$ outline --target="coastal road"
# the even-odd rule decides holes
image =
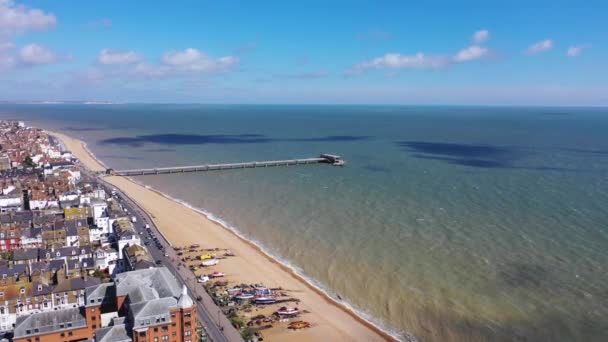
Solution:
[[[155,225],[150,216],[130,198],[123,193],[120,189],[116,189],[121,205],[127,209],[129,217],[135,216],[137,221],[134,225],[137,232],[140,233],[140,239],[149,242],[146,246],[154,259],[160,261],[160,266],[167,267],[181,284],[185,284],[188,288],[190,295],[197,305],[198,316],[207,334],[208,339],[215,342],[242,342],[243,340],[240,334],[232,325],[226,316],[222,314],[219,307],[215,304],[210,296],[205,290],[201,284],[198,284],[191,271],[186,267],[177,267],[180,260],[173,248],[160,231]],[[144,227],[148,223],[152,231],[158,238],[165,251],[163,252],[158,248],[152,239],[145,239],[149,235]],[[87,177],[97,181],[104,186],[106,192],[110,194],[115,187],[101,179],[87,172]],[[166,252],[169,256],[164,256]],[[200,302],[196,299],[200,297]]]

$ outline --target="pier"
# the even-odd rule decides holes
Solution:
[[[190,166],[165,167],[157,168],[120,170],[106,169],[106,175],[129,176],[135,176],[180,173],[227,170],[253,168],[302,165],[323,163],[338,166],[344,166],[345,162],[340,156],[329,154],[322,154],[318,157],[312,158],[281,160],[267,161],[259,161],[232,163],[214,164],[209,164]]]

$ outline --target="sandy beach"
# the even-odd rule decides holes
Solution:
[[[320,292],[289,269],[262,252],[258,247],[241,238],[229,230],[210,220],[205,216],[151,189],[145,187],[126,177],[111,176],[104,179],[128,195],[150,214],[157,226],[173,246],[182,246],[196,243],[205,248],[224,248],[232,250],[237,257],[222,260],[213,270],[221,271],[227,274],[227,281],[238,283],[263,283],[269,287],[281,287],[289,291],[291,295],[301,300],[297,307],[310,312],[302,315],[301,319],[312,323],[312,328],[295,331],[288,330],[283,323],[263,332],[266,340],[275,341],[291,340],[306,341],[372,341],[393,340],[392,338]],[[87,167],[95,172],[106,169],[88,150],[83,142],[60,133],[48,132],[61,140],[66,147]]]

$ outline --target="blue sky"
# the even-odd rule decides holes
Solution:
[[[604,1],[434,1],[419,2],[393,1],[180,1],[103,1],[93,2],[0,0],[0,100],[81,100],[127,102],[298,103],[498,104],[537,105],[608,105],[608,4]]]

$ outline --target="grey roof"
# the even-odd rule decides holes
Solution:
[[[115,324],[105,328],[97,329],[95,332],[95,337],[97,342],[131,342],[132,340],[127,331],[127,328],[125,324]]]
[[[117,287],[117,296],[122,296],[127,295],[129,299],[131,309],[129,314],[134,327],[148,326],[170,322],[170,310],[177,307],[178,300],[182,293],[179,284],[166,267],[137,270],[116,275],[114,279]]]
[[[48,252],[50,258],[67,257],[73,257],[91,254],[91,247],[89,246],[74,247],[68,246],[69,247],[64,247],[57,249],[41,249],[39,255],[39,259],[43,259],[47,257],[46,255]],[[59,253],[59,255],[56,254]]]
[[[17,264],[19,265],[4,266],[0,267],[0,276],[11,276],[15,274],[21,274],[26,272],[27,266],[28,265],[21,264]]]
[[[16,325],[14,331],[14,338],[22,338],[28,336],[73,329],[86,327],[86,319],[83,312],[80,308],[70,308],[61,310],[42,312],[24,316],[17,317]]]
[[[189,308],[193,306],[194,302],[188,294],[187,292],[187,288],[184,284],[182,288],[182,293],[180,297],[179,298],[177,305],[180,308]]]
[[[54,221],[54,230],[61,229],[65,228],[65,220],[61,219]]]
[[[88,227],[88,224],[87,219],[77,219],[75,220],[69,220],[65,221],[65,225],[67,229],[68,232],[73,232],[74,234],[72,235],[77,235],[77,228],[82,227]]]
[[[169,310],[177,307],[177,300],[172,297],[166,297],[164,298],[156,299],[138,303],[130,305],[130,316],[134,328],[145,326],[160,324],[166,324],[167,322],[171,322],[171,319]]]
[[[60,281],[58,285],[53,289],[53,292],[64,292],[69,291],[80,290],[84,289],[88,287],[96,286],[100,284],[100,279],[93,277],[80,277],[74,278],[67,279]]]
[[[17,212],[0,215],[0,223],[11,223],[24,222],[32,224],[31,223],[31,222],[33,218],[33,213],[30,211],[24,211],[20,212]]]
[[[44,261],[33,263],[30,266],[30,273],[32,273],[36,271],[56,271],[58,270],[65,265],[65,261],[62,259],[55,259],[48,261],[49,262]]]
[[[32,287],[34,296],[47,295],[53,293],[53,286],[40,282],[33,282]]]
[[[85,290],[86,301],[84,306],[97,305],[103,304],[104,300],[109,301],[114,301],[116,296],[116,289],[113,283],[102,283],[96,286],[87,287]]]
[[[142,287],[146,287],[153,288],[157,294],[157,298],[168,297],[173,297],[177,299],[181,293],[180,287],[176,280],[167,268],[163,267],[158,268],[152,268],[137,270],[116,275],[115,282],[117,285],[117,296],[123,296],[128,295],[137,288]]]
[[[93,258],[91,257],[87,257],[89,258],[84,258],[81,260],[76,259],[74,260],[67,260],[68,271],[69,270],[71,270],[85,268],[83,269],[91,268],[95,268],[95,262]]]
[[[38,249],[20,249],[12,252],[12,260],[17,261],[33,260],[37,260],[38,258]]]

